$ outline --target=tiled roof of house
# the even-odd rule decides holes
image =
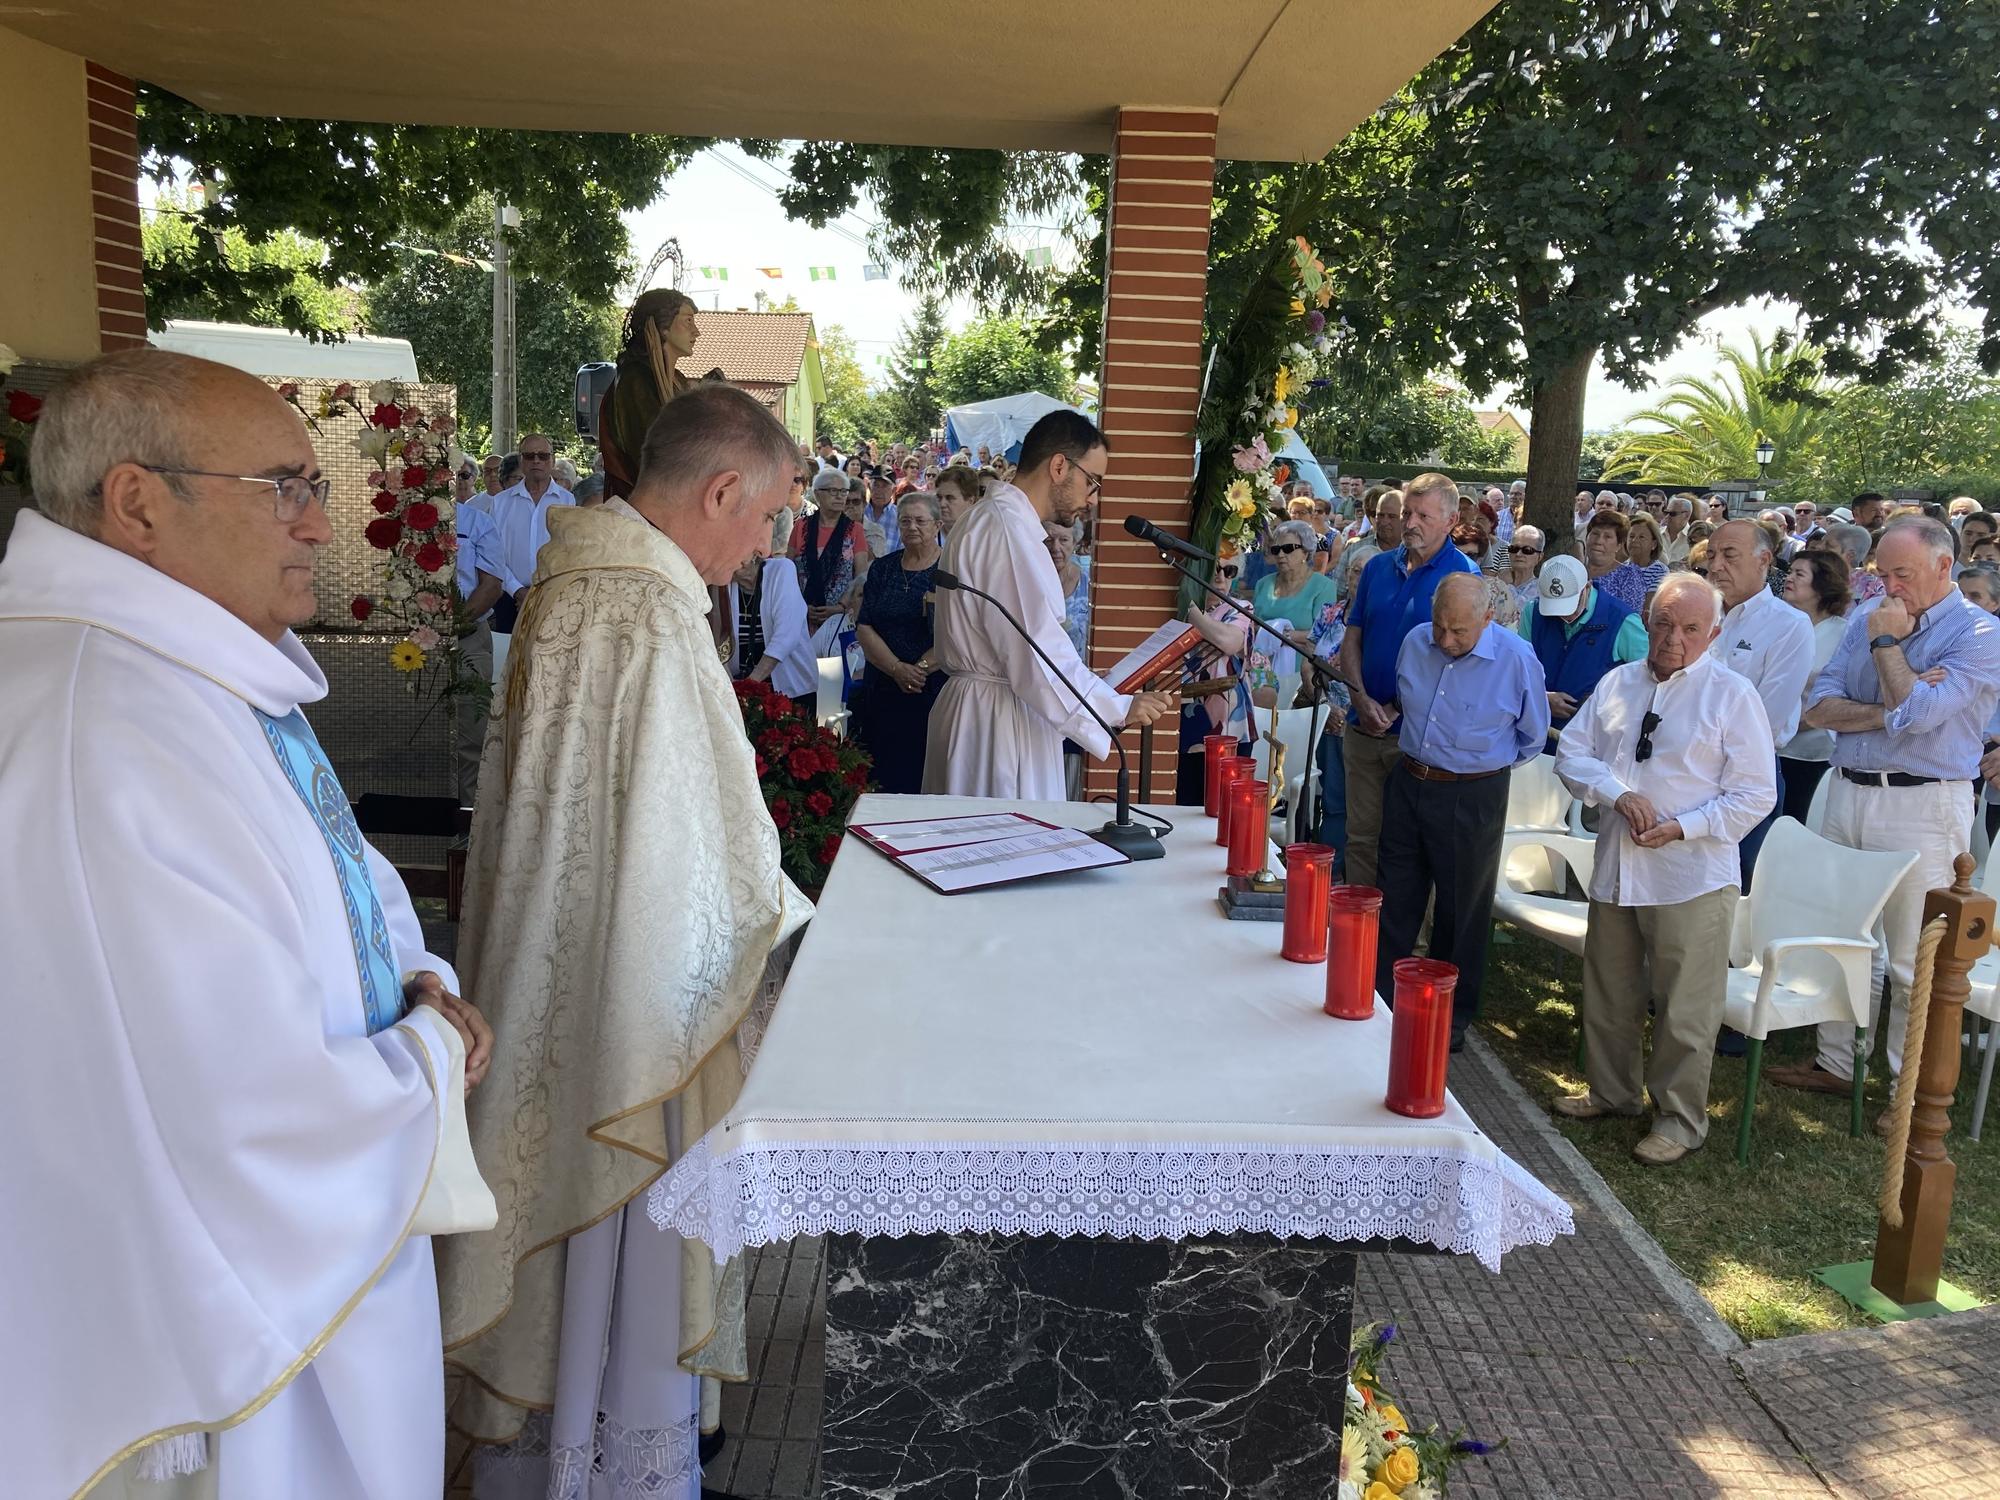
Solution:
[[[1504,410],[1477,410],[1473,414],[1483,430],[1492,431],[1510,422],[1517,427],[1521,425],[1511,412]]]
[[[698,376],[718,366],[729,381],[744,384],[770,382],[786,387],[799,379],[807,346],[813,332],[810,314],[696,310],[699,333],[693,350],[679,367]]]

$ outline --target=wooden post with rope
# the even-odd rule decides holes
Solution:
[[[1955,859],[1955,883],[1947,890],[1929,892],[1924,911],[1924,936],[1917,963],[1904,1068],[1891,1103],[1892,1132],[1870,1285],[1900,1305],[1930,1302],[1937,1297],[1957,1171],[1943,1144],[1959,1072],[1962,1009],[1969,996],[1968,971],[1993,943],[1996,902],[1970,885],[1975,864],[1969,853]],[[1928,1006],[1920,1006],[1919,986],[1928,987]],[[1934,966],[1924,962],[1934,946]],[[1944,924],[1934,934],[1933,920]]]

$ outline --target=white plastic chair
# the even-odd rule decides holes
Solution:
[[[1759,861],[1761,869],[1786,872],[1786,879],[1759,881],[1737,907],[1732,937],[1723,1020],[1748,1038],[1745,1091],[1738,1134],[1737,1162],[1746,1165],[1764,1042],[1772,1032],[1843,1019],[1855,1028],[1856,1042],[1850,1132],[1860,1136],[1866,1074],[1865,1037],[1872,1009],[1871,962],[1875,952],[1874,925],[1895,885],[1917,861],[1915,852],[1853,850],[1825,839],[1789,818],[1779,818],[1772,826]]]
[[[1965,1023],[1972,1040],[1971,1052],[1978,1064],[1978,1075],[1967,1132],[1971,1140],[1979,1141],[1993,1076],[1995,1053],[2000,1050],[2000,947],[1996,947],[1976,961],[1969,973],[1970,994],[1964,1011],[1970,1019]],[[1980,889],[1986,895],[2000,897],[2000,862],[1989,858],[1981,872]],[[1970,1058],[1961,1069],[1961,1076],[1970,1071]],[[1983,1035],[1978,1022],[1985,1021]],[[1983,808],[1978,819],[1983,826]]]
[[[1587,893],[1594,873],[1595,837],[1549,830],[1510,829],[1504,836],[1494,909],[1495,918],[1581,959],[1587,933],[1589,904]],[[1582,1068],[1582,993],[1580,975],[1573,1006],[1576,1017],[1574,1067]],[[1580,900],[1566,896],[1570,875],[1584,895]]]
[[[843,700],[844,680],[844,658],[839,655],[818,657],[818,687],[816,705],[816,722],[842,738],[846,737],[849,715]]]
[[[1314,754],[1316,743],[1311,737],[1313,713],[1312,709],[1280,709],[1277,714],[1277,736],[1285,748],[1284,783],[1280,793],[1286,807],[1288,820],[1297,815],[1305,776],[1318,774]],[[1267,779],[1272,747],[1264,736],[1270,731],[1271,710],[1258,710],[1253,728],[1252,755],[1258,779]],[[1274,823],[1273,836],[1281,845],[1291,841],[1290,831],[1281,823]],[[1319,716],[1322,732],[1327,711],[1322,707]]]
[[[1538,755],[1511,771],[1506,822],[1507,832],[1530,831],[1567,833],[1587,840],[1592,837],[1581,828],[1577,799],[1555,773],[1553,756]],[[1552,853],[1524,845],[1512,853],[1503,867],[1518,890],[1563,894],[1563,863]]]

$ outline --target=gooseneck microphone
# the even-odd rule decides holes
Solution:
[[[1106,733],[1119,760],[1115,819],[1090,835],[1136,861],[1163,857],[1164,851],[1154,830],[1132,820],[1130,806],[1130,771],[1128,755],[1116,731],[1062,671],[1022,623],[1005,605],[988,593],[939,567],[932,575],[935,588],[965,592],[992,605],[1031,648],[1055,678]]]
[[[1127,517],[1122,525],[1128,533],[1143,540],[1165,552],[1172,552],[1194,560],[1212,562],[1216,560],[1213,554],[1163,529],[1141,516],[1134,514]]]

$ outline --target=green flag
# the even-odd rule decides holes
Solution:
[[[836,271],[834,266],[811,266],[809,270],[809,280],[814,282],[823,281],[831,281],[836,279]]]
[[[722,282],[729,279],[727,267],[701,266],[699,270],[702,277],[707,280]]]

